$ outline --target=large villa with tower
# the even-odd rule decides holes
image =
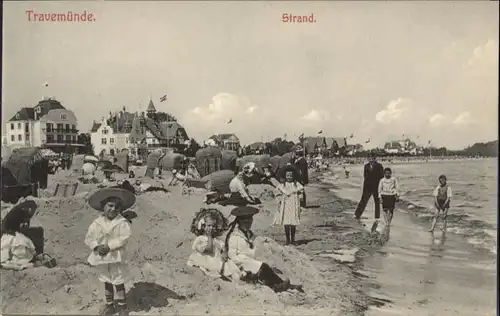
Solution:
[[[137,155],[140,147],[148,150],[164,147],[172,147],[182,149],[186,146],[185,144],[189,139],[185,130],[179,123],[172,121],[164,122],[160,122],[157,116],[157,112],[152,100],[150,99],[146,113],[142,112],[128,113],[125,107],[114,113],[110,112],[108,118],[103,118],[98,122],[94,121],[91,130],[91,141],[96,155],[105,154],[113,154],[127,149],[133,155]]]

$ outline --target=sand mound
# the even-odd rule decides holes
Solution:
[[[318,268],[307,255],[292,248],[285,248],[269,238],[259,238],[257,244],[257,258],[281,270],[294,283],[303,283],[306,293],[275,293],[268,287],[215,280],[205,276],[199,269],[187,267],[186,262],[191,252],[191,244],[195,237],[189,232],[192,218],[202,204],[203,192],[197,192],[182,197],[179,187],[172,187],[172,193],[152,192],[138,196],[134,210],[139,216],[132,223],[133,237],[128,244],[128,253],[130,268],[130,282],[126,283],[130,308],[137,314],[233,314],[246,315],[287,313],[291,315],[334,314],[348,301],[335,292],[340,287],[348,285],[325,276],[326,267]],[[84,245],[84,237],[91,222],[98,216],[98,212],[90,208],[84,201],[89,192],[83,191],[73,197],[65,198],[36,198],[40,210],[32,221],[32,226],[42,226],[45,230],[45,251],[57,259],[59,266],[53,269],[37,268],[20,272],[2,271],[2,305],[4,313],[18,313],[91,314],[97,312],[104,299],[103,286],[97,279],[96,271],[85,263],[90,250]],[[272,221],[272,215],[276,206],[271,202],[265,202],[262,211],[255,219],[254,225],[257,230],[267,228]],[[262,199],[271,191],[269,187],[252,186]]]

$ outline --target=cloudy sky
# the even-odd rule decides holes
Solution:
[[[499,14],[497,2],[350,2],[319,2],[313,3],[279,2],[210,2],[131,2],[103,2],[5,2],[3,26],[3,80],[2,107],[4,122],[21,106],[34,105],[44,96],[54,96],[75,113],[81,130],[88,130],[93,121],[125,106],[129,111],[144,110],[151,94],[158,110],[172,112],[186,128],[189,135],[200,141],[215,133],[236,133],[244,143],[288,135],[289,139],[302,133],[314,136],[321,130],[325,136],[345,136],[355,133],[352,142],[363,143],[370,138],[372,147],[403,134],[425,143],[430,140],[437,145],[459,148],[475,142],[496,139],[498,126],[498,58]],[[79,12],[86,10],[97,16],[94,23],[29,22],[25,10],[29,9],[42,13]],[[287,24],[280,21],[283,13],[315,14],[316,24]],[[160,104],[159,98],[167,92],[169,100]]]

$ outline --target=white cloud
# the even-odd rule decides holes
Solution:
[[[472,118],[471,114],[467,111],[460,113],[455,119],[453,122],[454,125],[466,125],[472,123]]]
[[[390,101],[386,108],[376,114],[375,119],[382,124],[386,124],[398,121],[404,118],[409,111],[411,107],[411,99],[399,98],[398,99]]]
[[[250,101],[246,98],[241,96],[234,95],[229,93],[219,93],[212,98],[212,102],[208,106],[202,107],[197,107],[192,110],[191,109],[191,113],[199,116],[205,121],[222,120],[228,119],[243,113],[251,109],[249,113],[253,113],[257,107],[250,105]]]
[[[307,114],[302,117],[303,120],[312,121],[324,121],[329,120],[330,116],[330,114],[326,111],[320,111],[312,109],[308,114]]]
[[[254,113],[258,108],[258,106],[252,106],[248,107],[245,111],[245,113],[250,114]]]
[[[480,45],[476,47],[473,51],[472,55],[468,61],[466,65],[469,66],[475,66],[482,63],[486,63],[498,61],[498,42],[493,39],[489,39],[484,45]]]
[[[437,127],[442,125],[446,120],[445,116],[439,113],[437,113],[433,115],[429,118],[429,124],[432,126]]]

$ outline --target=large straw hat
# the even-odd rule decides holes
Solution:
[[[101,202],[110,197],[114,197],[118,198],[122,201],[123,211],[133,206],[136,200],[135,195],[131,192],[127,190],[119,188],[104,188],[97,191],[90,196],[88,202],[91,207],[95,210],[102,211]]]
[[[203,208],[197,213],[196,213],[191,226],[191,232],[198,236],[203,235],[204,233],[203,226],[205,223],[205,218],[210,217],[216,220],[216,226],[217,224],[216,232],[216,236],[221,236],[227,228],[227,220],[224,216],[219,210],[212,208]]]
[[[250,206],[240,206],[235,208],[231,211],[231,215],[235,216],[236,217],[250,217],[260,212],[259,211],[257,208]]]

